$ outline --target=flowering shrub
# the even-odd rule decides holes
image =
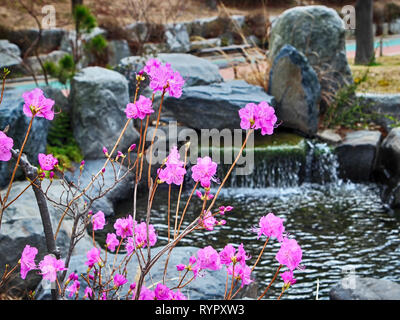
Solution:
[[[275,239],[281,244],[275,258],[279,266],[274,276],[258,299],[263,298],[279,274],[283,282],[281,297],[288,288],[296,283],[292,272],[301,265],[302,251],[296,240],[285,234],[284,221],[271,212],[260,218],[258,226],[252,228],[258,239],[265,238],[265,242],[256,259],[250,263],[252,258],[246,251],[243,244],[237,245],[229,243],[219,252],[211,246],[201,248],[183,264],[176,265],[177,281],[175,285],[166,286],[166,275],[169,257],[176,245],[193,230],[209,231],[227,223],[225,219],[218,219],[235,209],[228,205],[212,210],[220,192],[246,146],[247,138],[256,130],[260,130],[262,135],[273,133],[277,120],[274,110],[267,102],[249,103],[238,112],[242,129],[247,130],[247,136],[232,166],[216,190],[212,191],[212,184],[217,181],[217,164],[208,156],[199,159],[189,172],[186,168],[186,155],[182,160],[176,146],[172,147],[168,156],[158,170],[155,179],[151,175],[151,151],[154,141],[154,135],[150,145],[150,156],[148,176],[149,198],[145,221],[137,221],[135,204],[132,214],[116,220],[113,232],[107,234],[103,253],[95,240],[95,232],[103,229],[106,223],[105,215],[101,210],[94,214],[89,208],[94,200],[89,198],[83,209],[78,209],[76,203],[97,181],[101,181],[108,163],[112,165],[115,176],[114,187],[126,174],[120,179],[118,169],[127,161],[128,172],[135,172],[134,200],[136,204],[137,186],[142,177],[146,135],[150,116],[154,111],[153,107],[154,95],[152,99],[137,95],[140,83],[148,76],[150,80],[150,87],[154,93],[160,92],[177,98],[181,97],[184,81],[180,74],[174,71],[168,63],[164,65],[156,59],[150,59],[145,66],[137,75],[137,88],[134,102],[126,105],[127,122],[111,151],[104,147],[105,163],[87,186],[69,190],[72,194],[67,203],[57,203],[65,209],[54,235],[42,196],[53,202],[41,187],[41,183],[45,178],[44,171],[50,171],[50,186],[56,174],[60,180],[64,179],[63,173],[58,166],[58,161],[53,155],[38,154],[39,167],[32,171],[32,166],[21,156],[35,117],[43,117],[49,120],[54,118],[53,101],[45,97],[39,88],[23,94],[25,101],[23,112],[32,119],[20,151],[13,150],[13,140],[0,131],[0,161],[9,161],[13,156],[17,161],[6,195],[1,197],[0,225],[3,211],[18,198],[8,201],[16,170],[21,163],[34,189],[44,222],[48,253],[39,263],[35,262],[38,249],[27,244],[17,265],[10,271],[6,271],[1,280],[0,286],[8,279],[12,272],[20,268],[20,276],[24,280],[28,273],[35,271],[48,281],[57,283],[56,289],[52,289],[53,298],[96,299],[182,300],[187,299],[181,290],[192,282],[210,272],[223,269],[227,276],[224,299],[234,299],[241,289],[254,281],[253,271],[259,262],[270,239]],[[165,182],[169,187],[168,206],[168,243],[155,255],[151,256],[151,249],[158,243],[157,229],[150,223],[151,207],[158,186]],[[67,273],[72,250],[81,236],[90,226],[92,231],[93,247],[86,253],[86,261],[81,262],[87,266],[86,274]],[[61,224],[67,213],[73,216],[75,225],[72,231],[69,254],[63,259],[54,244]],[[131,119],[141,119],[139,145],[132,144],[125,154],[117,149],[120,141]],[[144,281],[154,264],[168,252],[165,264],[164,277],[151,287],[145,286]],[[195,193],[203,202],[198,216],[182,231],[181,227],[188,205]],[[170,204],[172,183],[180,187],[173,234],[170,233]],[[179,208],[184,177],[188,175],[194,180],[194,187],[181,214]],[[136,279],[127,279],[129,263],[135,256],[140,266],[140,271]],[[157,131],[163,102],[161,98],[156,127]],[[83,297],[78,294],[83,282],[85,286]],[[81,175],[86,166],[83,160],[79,167]],[[112,187],[98,195],[98,199],[109,191]],[[121,254],[122,260],[116,263],[117,254]],[[113,263],[109,261],[111,251],[114,255]],[[136,151],[135,161],[131,158]],[[146,124],[143,132],[143,119]],[[282,268],[288,269],[280,273]]]

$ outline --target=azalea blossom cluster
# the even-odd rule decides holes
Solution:
[[[38,253],[37,248],[26,245],[19,261],[21,278],[25,279],[30,271],[35,270],[47,281],[56,282],[62,295],[67,294],[69,298],[78,299],[80,291],[84,288],[83,299],[94,299],[105,300],[119,297],[116,293],[126,292],[125,299],[156,300],[187,300],[186,296],[182,293],[182,289],[192,281],[210,272],[225,269],[227,277],[224,299],[232,299],[245,286],[251,284],[254,280],[253,272],[269,240],[276,239],[281,246],[274,258],[280,264],[276,274],[261,297],[266,293],[279,273],[283,281],[282,295],[291,285],[296,284],[293,274],[294,270],[301,268],[302,251],[297,241],[285,233],[285,228],[282,219],[270,213],[260,218],[258,225],[252,229],[257,235],[257,239],[266,238],[265,244],[254,264],[249,264],[251,257],[245,249],[243,243],[239,245],[229,243],[218,251],[210,245],[200,249],[194,254],[190,256],[187,262],[176,265],[176,269],[179,275],[177,285],[173,286],[164,281],[143,285],[145,281],[129,281],[127,267],[130,260],[136,255],[138,261],[146,262],[142,249],[147,248],[150,256],[150,248],[157,244],[158,236],[155,227],[147,221],[136,221],[136,215],[118,218],[113,225],[114,231],[107,233],[104,251],[97,245],[94,236],[96,231],[103,230],[107,222],[104,212],[98,210],[95,214],[89,210],[85,228],[90,221],[92,229],[93,245],[87,252],[84,264],[87,268],[86,274],[70,273],[64,283],[67,269],[64,261],[49,254],[44,256],[39,263],[34,262]],[[233,210],[233,206],[221,206],[216,209],[212,209],[225,180],[221,183],[217,193],[211,192],[211,182],[219,183],[217,176],[217,164],[208,156],[197,158],[197,163],[187,170],[186,163],[181,158],[177,146],[173,146],[164,162],[157,171],[157,185],[163,183],[180,186],[184,183],[186,174],[190,171],[195,186],[187,203],[195,193],[204,204],[192,229],[210,231],[227,223],[223,216]],[[177,98],[181,97],[185,81],[180,74],[172,69],[169,63],[164,64],[156,59],[150,59],[137,75],[138,83],[146,76],[150,79],[149,85],[154,94],[161,93]],[[240,119],[240,126],[250,134],[255,130],[260,130],[262,135],[271,135],[276,127],[277,119],[274,108],[265,101],[258,103],[249,103],[238,112]],[[23,112],[29,118],[41,117],[51,121],[54,117],[54,101],[45,97],[42,90],[35,89],[23,94],[24,101]],[[125,111],[128,123],[131,119],[148,120],[155,111],[153,107],[153,100],[142,95],[136,96],[134,103],[127,103]],[[51,154],[40,153],[38,157],[39,167],[39,178],[43,179],[47,171],[53,179],[55,171],[58,167],[58,160]],[[12,156],[13,140],[0,130],[0,161],[9,161]],[[112,157],[105,146],[102,151],[111,163],[123,159],[136,149],[136,143],[129,146],[127,155],[117,150],[118,141],[110,153],[118,152]],[[137,159],[144,154],[144,134],[140,139]],[[111,253],[115,254],[113,263],[107,260]],[[121,261],[116,265],[117,256],[122,250]],[[85,161],[80,163],[80,173],[84,169]],[[195,190],[200,185],[204,190]],[[206,204],[211,200],[211,204],[207,209]],[[59,279],[63,279],[63,284],[58,283]],[[63,277],[59,277],[59,272],[63,272]],[[106,172],[103,166],[101,173]],[[281,272],[282,267],[288,269]],[[174,231],[179,235],[179,229]]]

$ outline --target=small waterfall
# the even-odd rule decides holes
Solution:
[[[254,169],[252,173],[248,175],[237,175],[235,170],[233,170],[230,177],[227,182],[227,186],[238,188],[259,188],[274,187],[278,188],[293,187],[299,186],[304,182],[321,184],[338,182],[338,163],[337,158],[328,145],[324,143],[318,143],[311,141],[305,141],[303,148],[295,147],[275,148],[267,147],[261,150],[255,150],[254,165]],[[219,165],[218,172],[218,177],[223,178],[231,166],[227,164]]]

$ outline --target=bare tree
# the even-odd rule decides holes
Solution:
[[[361,64],[365,65],[371,63],[374,59],[374,45],[373,22],[373,0],[357,0],[356,7],[356,49],[355,64]]]

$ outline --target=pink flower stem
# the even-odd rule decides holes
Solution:
[[[169,184],[168,195],[168,211],[167,216],[168,234],[168,245],[170,242],[170,213],[171,195],[171,184]],[[170,255],[168,254],[165,264],[163,278],[163,284],[165,284],[167,269]],[[171,249],[170,252],[172,251]]]
[[[284,288],[281,293],[277,299],[278,300],[280,300],[282,296],[286,290]]]
[[[179,225],[177,231],[176,236],[178,236],[180,231],[181,226],[186,212],[191,199],[199,183],[200,182],[196,182],[196,183],[187,201],[181,217]]]
[[[4,211],[6,209],[20,197],[30,186],[34,185],[35,181],[37,180],[38,176],[36,176],[34,180],[30,181],[30,184],[24,188],[24,190],[20,192],[17,196],[4,207]]]
[[[228,299],[227,298],[227,293],[229,278],[229,274],[227,270],[227,274],[225,286],[224,300]]]
[[[148,185],[150,189],[151,170],[152,162],[152,155],[153,145],[155,138],[156,133],[158,128],[161,114],[162,106],[166,90],[164,89],[161,96],[160,106],[159,107],[158,114],[157,118],[156,125],[151,142],[150,149],[150,155],[148,173]]]
[[[284,265],[280,265],[277,270],[273,278],[261,296],[256,299],[259,300],[264,297],[264,296],[267,292],[273,283],[276,279],[278,275],[280,270],[283,266]]]
[[[229,292],[228,295],[227,299],[230,300],[230,297],[233,291],[234,288],[234,284],[235,280],[234,282],[235,270],[235,264],[237,263],[233,262],[232,271],[231,287]]]
[[[188,274],[189,270],[187,268],[183,276],[180,280],[180,281],[177,286],[178,287],[172,288],[175,289],[179,288],[187,274]]]
[[[253,266],[251,271],[253,271],[256,266],[258,263],[263,253],[270,238],[268,237],[265,242],[263,247],[259,254],[259,255],[254,265]]]

